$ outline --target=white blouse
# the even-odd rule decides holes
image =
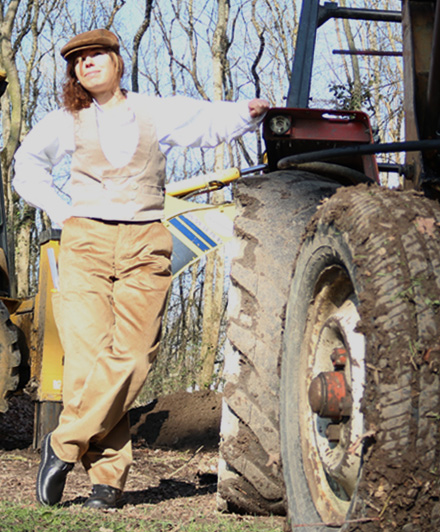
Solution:
[[[128,93],[126,104],[106,111],[95,103],[99,135],[102,149],[109,162],[117,168],[124,166],[129,162],[135,151],[139,137],[139,130],[135,115],[130,105],[134,98],[141,98],[148,107],[152,120],[155,125],[160,148],[165,155],[173,146],[188,147],[213,147],[223,142],[229,142],[247,132],[255,129],[263,117],[252,119],[249,114],[248,101],[232,102],[208,102],[179,96],[168,98],[152,97],[144,94]],[[75,214],[75,209],[58,194],[53,184],[52,169],[67,155],[71,155],[75,151],[74,118],[72,114],[64,110],[57,110],[50,113],[37,124],[25,138],[15,157],[15,174],[13,185],[18,194],[28,203],[47,212],[53,223],[61,227],[64,221]]]

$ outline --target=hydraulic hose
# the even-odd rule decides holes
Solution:
[[[411,141],[379,144],[363,144],[303,153],[290,156],[280,159],[277,165],[279,169],[284,169],[291,168],[293,164],[298,164],[351,156],[362,155],[368,155],[380,153],[403,152],[433,150],[440,149],[440,139],[434,139],[432,140]]]

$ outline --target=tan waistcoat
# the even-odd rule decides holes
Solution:
[[[139,130],[139,141],[131,161],[124,167],[116,168],[107,160],[102,150],[99,138],[95,106],[84,109],[75,115],[75,139],[76,149],[72,157],[71,174],[71,186],[72,204],[76,211],[81,216],[110,219],[117,221],[148,221],[160,219],[163,215],[165,176],[165,156],[160,150],[155,128],[146,110],[132,101]]]

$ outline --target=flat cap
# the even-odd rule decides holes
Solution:
[[[66,44],[65,44],[61,50],[61,54],[64,59],[68,60],[69,56],[74,53],[85,49],[94,48],[108,48],[118,53],[120,46],[118,38],[114,33],[105,29],[96,29],[94,30],[88,31],[75,36]]]

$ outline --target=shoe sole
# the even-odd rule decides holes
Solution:
[[[84,508],[95,510],[117,509],[121,509],[124,505],[124,501],[118,502],[114,504],[108,504],[104,502],[96,500],[95,498],[93,501],[86,501],[83,505]]]

